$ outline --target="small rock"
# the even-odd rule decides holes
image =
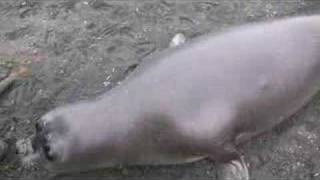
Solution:
[[[104,81],[103,84],[105,87],[109,86],[111,83],[107,81]]]
[[[186,42],[186,38],[184,34],[180,33],[179,33],[175,35],[172,39],[169,45],[169,47],[176,47]]]
[[[16,145],[17,153],[23,156],[25,156],[32,153],[33,151],[31,143],[31,138],[27,138],[25,139],[21,139],[16,142]]]
[[[21,6],[26,6],[27,4],[26,0],[25,2],[24,0],[21,4]]]
[[[2,160],[5,156],[7,154],[8,148],[8,144],[5,142],[1,140],[0,141],[0,160]]]
[[[85,22],[85,28],[87,29],[91,29],[95,27],[96,26],[95,23],[91,22],[87,22],[86,24]]]

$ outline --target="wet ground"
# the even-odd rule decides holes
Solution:
[[[8,179],[48,177],[47,172],[40,167],[29,167],[21,166],[16,150],[16,144],[33,134],[35,121],[48,110],[59,105],[93,97],[107,91],[118,83],[127,75],[128,69],[133,66],[139,64],[142,58],[168,47],[170,40],[174,34],[182,32],[190,39],[210,31],[220,31],[226,28],[250,22],[302,14],[309,14],[320,13],[320,2],[316,0],[286,0],[282,1],[268,0],[88,0],[0,0],[0,79],[5,78],[11,67],[17,66],[27,59],[28,63],[24,65],[33,73],[28,77],[16,81],[5,91],[0,94],[0,137],[8,146],[8,151],[2,158],[0,164],[0,178],[4,177]],[[251,168],[252,179],[261,180],[266,179],[298,179],[311,180],[320,179],[320,95],[295,116],[270,132],[254,140],[242,148]],[[72,179],[77,177],[115,179],[215,179],[215,165],[207,160],[195,163],[177,166],[117,168],[60,177],[54,179]]]

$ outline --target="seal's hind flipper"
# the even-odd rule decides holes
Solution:
[[[247,165],[243,156],[240,156],[236,159],[234,159],[226,163],[223,163],[218,165],[217,174],[217,179],[222,180],[248,180],[250,179],[249,172]]]
[[[220,147],[216,147],[212,148],[211,154],[208,155],[208,158],[213,161],[217,163],[217,179],[220,180],[249,180],[249,172],[248,167],[243,155],[238,151],[237,152],[236,146],[232,143],[226,143]]]

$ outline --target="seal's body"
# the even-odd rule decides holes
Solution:
[[[244,26],[219,35],[208,35],[173,49],[168,50],[152,58],[140,66],[120,85],[114,88],[96,100],[88,102],[84,102],[58,108],[43,116],[37,127],[37,135],[34,142],[34,147],[37,151],[44,152],[49,167],[56,170],[80,170],[124,164],[172,164],[190,162],[206,157],[222,162],[228,162],[238,157],[235,146],[246,141],[252,137],[271,128],[294,113],[306,103],[319,90],[320,76],[320,15],[309,17],[299,17],[252,25]]]

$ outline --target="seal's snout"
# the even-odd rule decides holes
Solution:
[[[54,161],[55,159],[56,158],[52,155],[51,150],[50,144],[48,138],[48,133],[49,133],[48,129],[43,122],[41,120],[37,122],[35,126],[36,130],[36,134],[34,138],[32,140],[32,147],[34,152],[42,152],[45,158],[50,161]]]

